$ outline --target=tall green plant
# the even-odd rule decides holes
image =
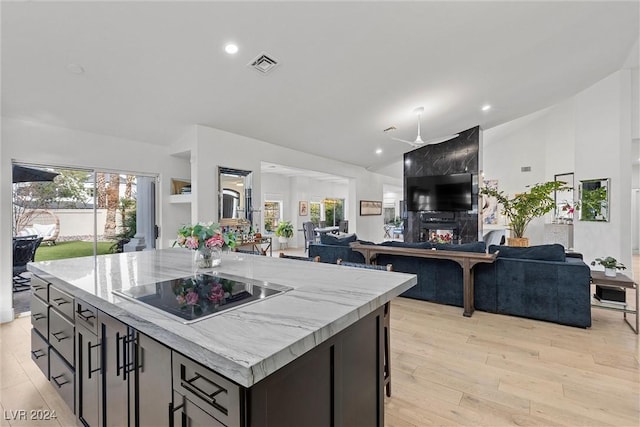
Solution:
[[[554,191],[562,191],[571,190],[571,187],[566,186],[566,183],[561,181],[552,181],[548,182],[536,184],[530,188],[528,192],[520,193],[509,199],[504,193],[493,188],[483,187],[479,193],[489,196],[495,197],[502,206],[502,213],[508,218],[514,237],[522,238],[529,223],[535,218],[543,215],[549,212],[555,207],[555,202],[551,195]]]

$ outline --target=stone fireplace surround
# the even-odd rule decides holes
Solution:
[[[460,132],[457,138],[438,144],[427,145],[404,154],[404,178],[412,177],[466,173],[472,173],[472,195],[473,205],[471,211],[457,212],[407,212],[404,240],[408,242],[415,242],[428,241],[430,232],[437,230],[452,230],[454,235],[452,243],[466,243],[478,241],[479,231],[478,203],[479,199],[478,194],[480,166],[480,144],[481,140],[480,127],[476,127]],[[403,199],[407,199],[406,186]]]

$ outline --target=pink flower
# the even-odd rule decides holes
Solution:
[[[205,246],[208,248],[218,247],[219,248],[223,246],[224,245],[224,241],[223,237],[219,234],[216,234],[210,238],[205,242]]]
[[[216,284],[212,286],[211,291],[209,296],[209,300],[215,303],[222,301],[224,298],[224,292],[221,285],[220,284]]]
[[[185,300],[188,305],[196,305],[199,299],[198,294],[195,292],[191,290],[189,290],[185,297]]]
[[[195,236],[191,236],[187,237],[185,242],[185,246],[190,249],[198,249],[199,245],[199,242],[197,237]]]

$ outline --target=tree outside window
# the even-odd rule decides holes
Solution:
[[[323,202],[324,206],[326,226],[337,226],[341,220],[344,220],[344,199],[325,199]]]
[[[321,219],[321,203],[319,202],[310,202],[310,210],[309,208],[310,216],[310,221],[318,227]]]

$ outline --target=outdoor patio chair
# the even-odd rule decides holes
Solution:
[[[23,277],[22,274],[27,271],[27,263],[34,261],[36,251],[42,241],[42,238],[35,235],[30,236],[13,237],[13,291],[16,292],[24,291],[30,289],[30,278]]]

